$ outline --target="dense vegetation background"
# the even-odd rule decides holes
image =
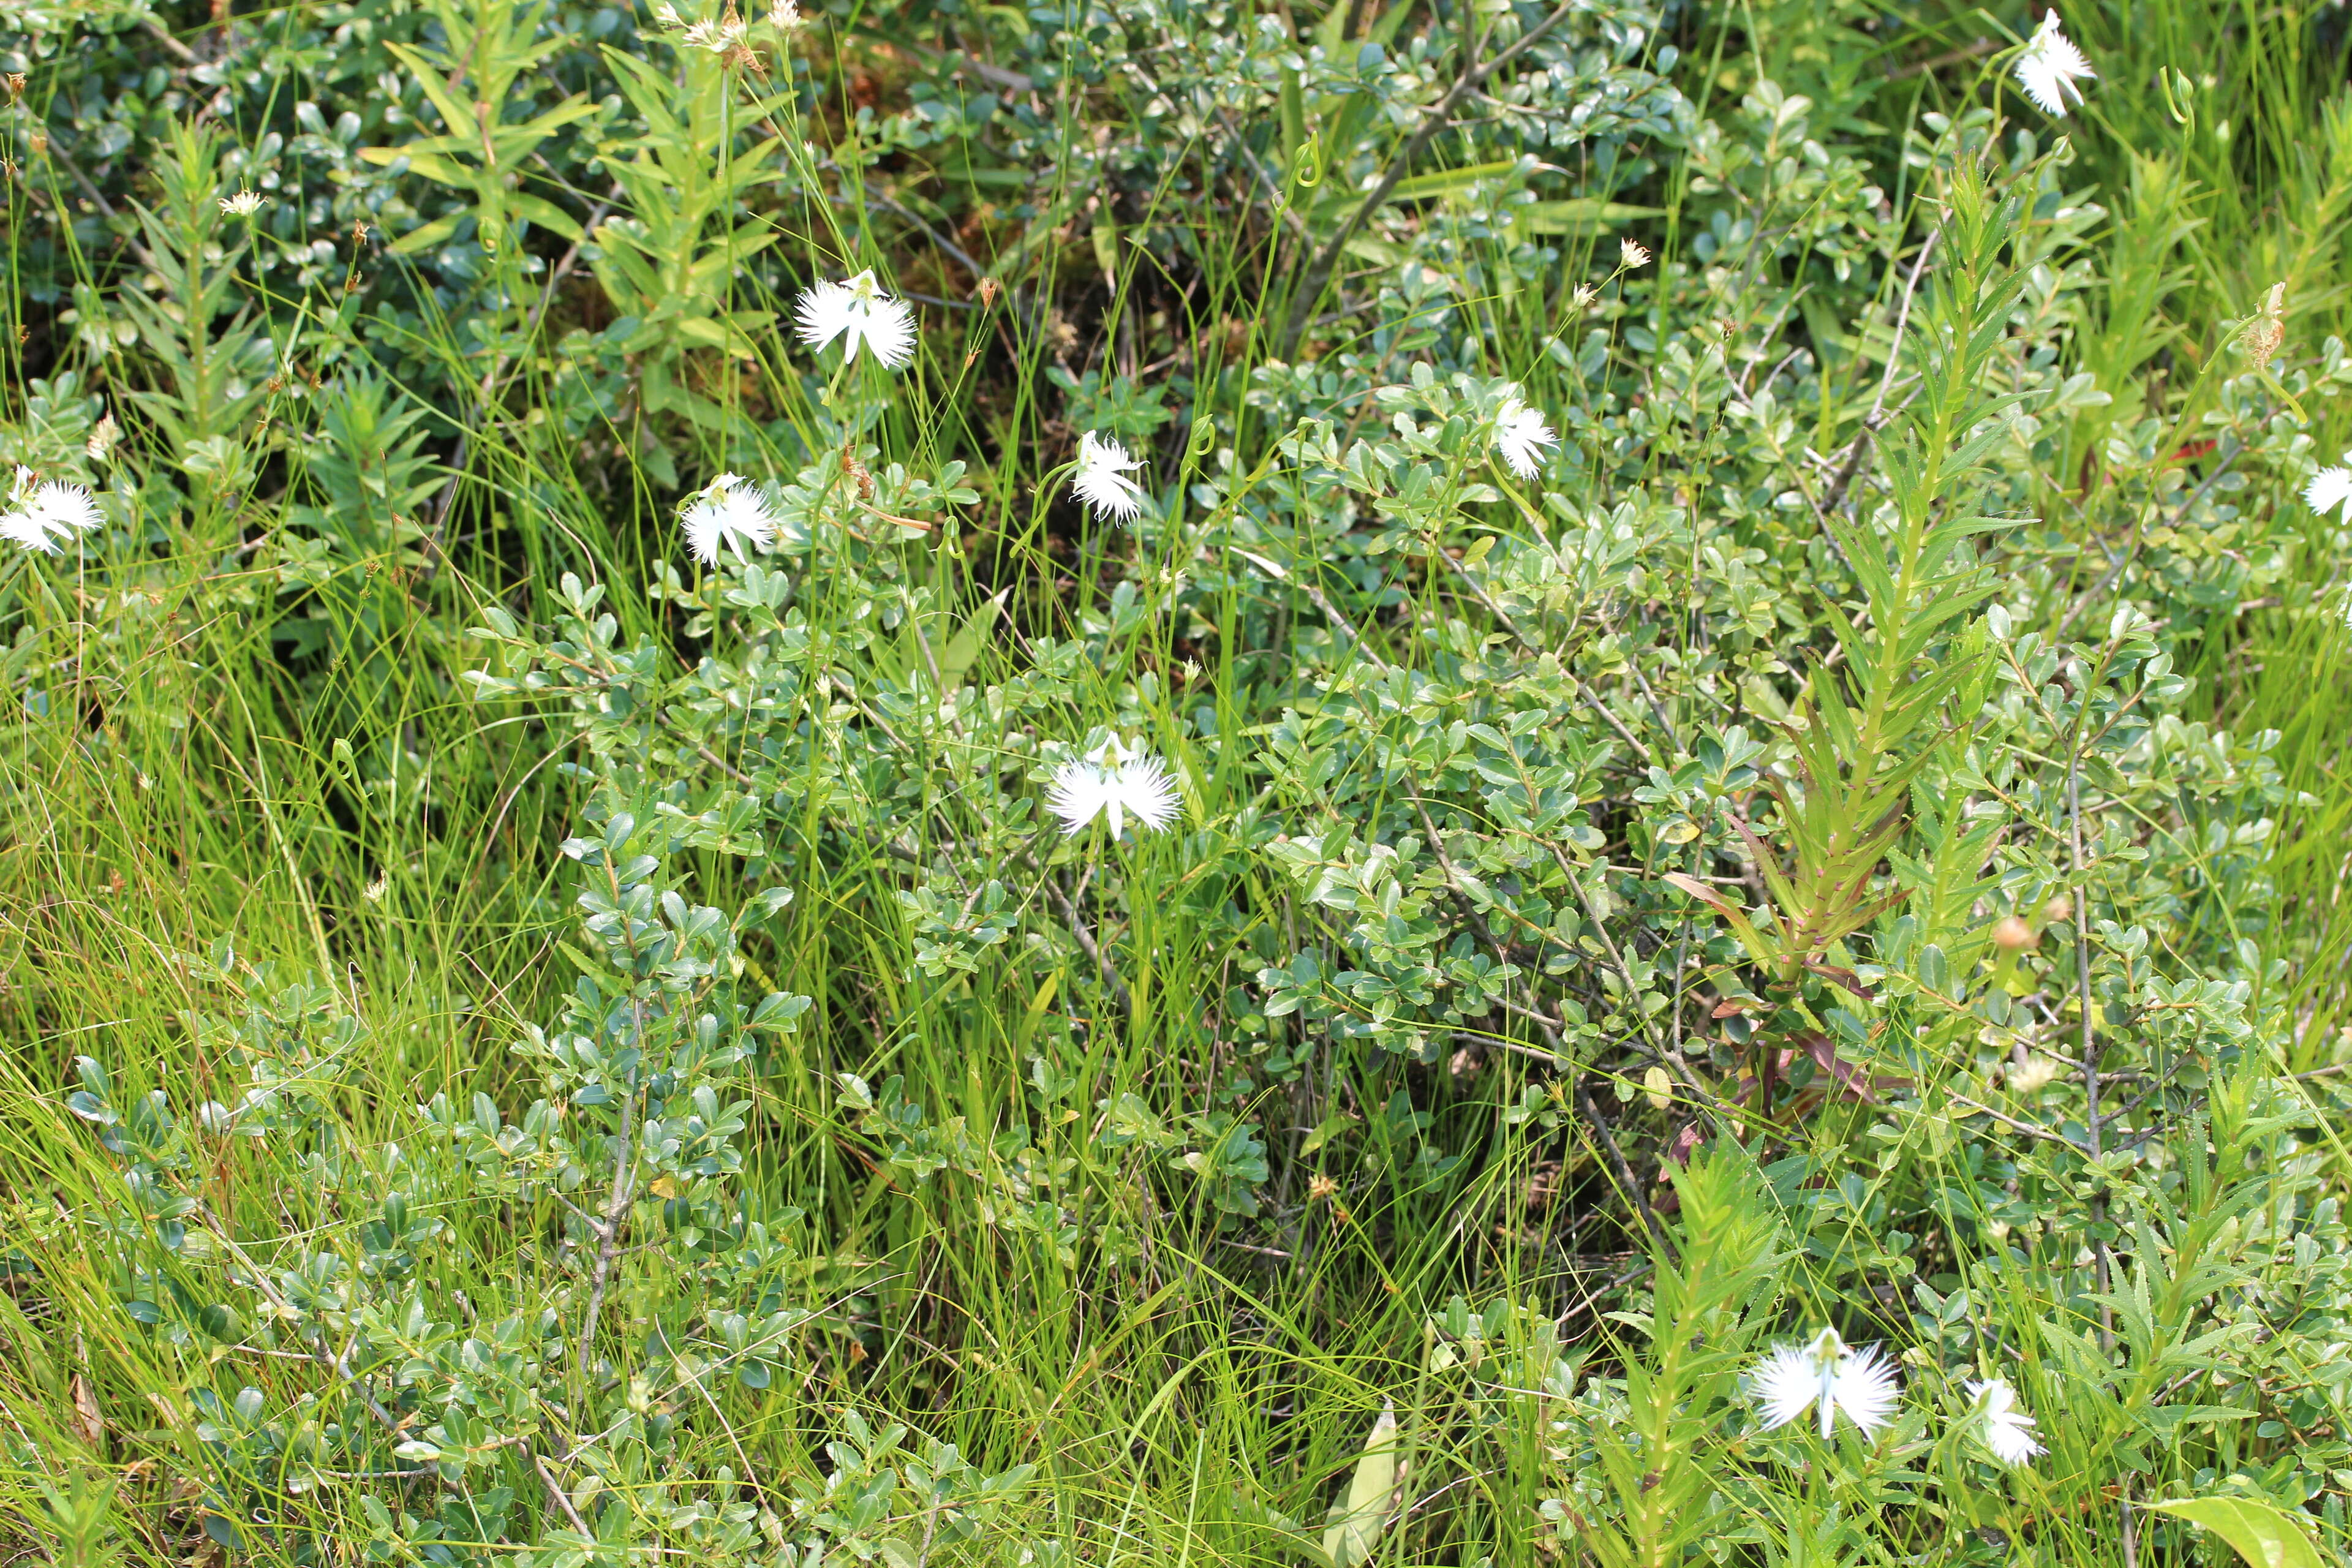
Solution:
[[[2153,1563],[2336,1561],[2352,1540],[2352,1239],[2345,1229],[2347,507],[2305,489],[2346,447],[2352,120],[2342,5],[2084,0],[2057,19],[2097,72],[2063,118],[2021,97],[2012,68],[2042,16],[1921,0],[812,5],[760,15],[495,0],[194,6],[15,0],[6,7],[5,461],[96,492],[104,527],[0,566],[9,704],[0,807],[0,1515],[16,1548],[65,1563]],[[1825,1328],[1892,1358],[1904,1394],[1888,1425],[1764,1427],[1749,1369]],[[1059,833],[1047,784],[1114,740],[1164,759],[1182,802],[1172,825]],[[795,339],[795,297],[866,269],[915,309],[919,344],[900,371]],[[774,538],[694,560],[677,509],[723,472],[761,487]],[[1075,501],[1069,467],[1089,432],[1147,458],[1132,528]],[[2046,1453],[2000,1464],[1980,1384],[2004,1378]],[[1531,410],[1558,438],[1519,465],[1497,433]]]

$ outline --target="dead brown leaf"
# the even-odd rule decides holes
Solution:
[[[77,1432],[91,1447],[104,1449],[107,1426],[89,1378],[78,1371],[69,1379],[69,1392],[75,1416],[74,1424]]]

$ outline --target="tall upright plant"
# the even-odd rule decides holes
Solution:
[[[1712,885],[1679,872],[1664,879],[1719,913],[1759,975],[1770,1016],[1755,1036],[1751,1068],[1759,1110],[1769,1117],[1783,1054],[1803,1048],[1838,1073],[1825,1028],[1804,999],[1808,980],[1856,988],[1857,976],[1830,955],[1906,896],[1877,873],[1909,826],[1908,793],[1924,767],[1968,727],[1992,678],[1993,662],[1982,620],[1970,617],[1996,585],[1971,542],[2014,526],[2019,519],[1980,514],[1971,482],[2009,434],[2000,416],[2027,395],[1990,389],[2026,273],[2001,255],[2024,226],[2035,169],[1990,181],[1974,153],[1963,153],[1944,167],[1935,217],[1914,271],[1936,262],[1927,298],[1910,333],[1914,382],[1901,414],[1882,433],[1866,418],[1847,455],[1851,473],[1875,443],[1885,499],[1857,491],[1851,511],[1827,506],[1820,517],[1854,584],[1858,604],[1822,599],[1834,647],[1815,664],[1787,726],[1794,759],[1790,773],[1767,774],[1780,845],[1737,815],[1731,818],[1773,901],[1758,910],[1737,908]]]
[[[266,397],[274,352],[266,317],[243,300],[237,268],[247,245],[243,221],[225,216],[220,166],[223,137],[216,126],[193,121],[171,125],[163,138],[168,155],[157,161],[158,201],[135,210],[146,262],[160,286],[151,293],[124,289],[119,299],[153,366],[148,384],[127,395],[163,441],[164,460],[189,477],[200,515],[218,507],[234,508],[236,495],[252,481],[258,460],[257,432],[248,423]]]

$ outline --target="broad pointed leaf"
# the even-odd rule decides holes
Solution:
[[[2251,1498],[2217,1497],[2148,1503],[2147,1510],[2189,1521],[2222,1538],[2253,1568],[2323,1568],[2324,1560],[2305,1524],[2273,1504]]]

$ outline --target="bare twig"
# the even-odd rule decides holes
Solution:
[[[2086,1097],[2086,1152],[2092,1164],[2095,1184],[2101,1181],[2097,1170],[2102,1146],[2103,1122],[2092,994],[2088,887],[2084,879],[2080,792],[2081,750],[2079,742],[2069,753],[2067,784],[2072,880],[2074,887],[2078,1003],[2081,1013],[2081,1065]],[[2110,1289],[2110,1257],[2106,1241],[2102,1234],[2094,1237],[2097,1285],[2103,1296]],[[2100,1306],[2103,1352],[2112,1354],[2115,1347],[2113,1308],[2103,1300]],[[2107,1212],[2103,1187],[2095,1191],[2090,1205],[2093,1226],[2103,1231]]]
[[[1888,71],[1885,78],[1889,81],[1899,81],[1937,70],[1944,67],[1982,58],[2001,46],[1997,38],[1988,36],[1979,37],[1963,46]]]
[[[1641,741],[1589,683],[1580,679],[1574,682],[1578,690],[1587,702],[1633,751],[1645,763],[1655,760],[1650,748]]]
[[[440,543],[457,489],[466,472],[477,432],[468,427],[461,436],[451,463],[451,471],[435,502],[432,520],[422,542],[425,546],[423,576],[428,581],[445,554]],[[535,332],[552,301],[554,292],[575,268],[582,252],[582,243],[575,241],[560,256],[528,317],[524,336]],[[499,382],[511,363],[511,356],[502,353],[497,358],[480,387],[480,400],[487,409],[499,390]],[[608,196],[592,210],[582,230],[592,237],[623,193],[617,184]]]
[[[1951,1093],[1947,1096],[1953,1102],[1965,1108],[1967,1114],[1987,1116],[2022,1134],[2079,1151],[2079,1146],[2062,1134],[2024,1121],[1957,1093]]]
[[[2085,608],[2106,593],[2137,557],[2147,535],[2143,524],[2136,522],[2131,542],[2123,554],[2113,559],[2109,569],[2087,594],[2079,596],[2052,633],[2052,643],[2063,638]],[[2245,448],[2230,437],[2229,448],[2211,473],[2186,498],[2173,518],[2171,526],[2177,530],[2185,522],[2190,510],[2232,467]]]
[[[47,156],[67,173],[76,184],[105,217],[111,222],[117,219],[117,212],[100,189],[67,153],[52,132]],[[152,269],[157,266],[153,256],[136,239],[123,236],[124,246],[141,264]]]
[[[1418,155],[1447,124],[1457,107],[1487,79],[1526,52],[1581,7],[1585,0],[1565,0],[1543,20],[1488,61],[1479,65],[1475,58],[1486,37],[1483,31],[1467,53],[1465,70],[1444,99],[1433,108],[1396,155],[1375,187],[1351,213],[1322,249],[1312,258],[1291,300],[1281,341],[1280,357],[1288,359],[1293,353],[1346,246],[1383,205]]]
[[[1280,184],[1255,156],[1243,133],[1223,109],[1218,109],[1217,117],[1231,137],[1233,145],[1253,174],[1263,186],[1276,215],[1286,222],[1294,233],[1303,241],[1312,240],[1307,226],[1286,198]]]
[[[1524,633],[1461,563],[1441,549],[1433,553],[1454,570],[1478,602],[1516,637],[1530,648],[1539,648],[1544,645]],[[1654,761],[1651,749],[1634,734],[1588,684],[1579,680],[1578,689],[1587,701],[1645,762]],[[1674,742],[1675,729],[1631,659],[1627,664],[1670,744]]]
[[[545,1458],[541,1456],[533,1455],[533,1463],[551,1500],[555,1501],[581,1534],[591,1537],[593,1533],[572,1504],[566,1492],[548,1468]]]
[[[1899,306],[1880,384],[1865,424],[1874,430],[1883,419],[1885,400],[1899,365],[1901,349],[1916,289],[1941,234],[1940,223],[1931,228],[1924,240],[1908,275]]]
[[[1097,966],[1102,979],[1111,991],[1122,1014],[1132,1016],[1132,1002],[1129,990],[1089,931],[1074,901],[1053,876],[1043,873],[1041,882],[1061,910],[1067,925],[1079,947]],[[1037,864],[1032,857],[1029,863],[1034,868]]]
[[[230,1236],[217,1215],[207,1208],[197,1211],[205,1216],[210,1236],[236,1258],[255,1289],[289,1321],[299,1321],[300,1315]],[[322,1340],[314,1346],[310,1359],[330,1370],[358,1394],[378,1422],[389,1431],[397,1433],[400,1423],[362,1383],[348,1365],[349,1350],[340,1353],[328,1352]]]
[[[1600,1146],[1655,1241],[1663,1247],[1668,1245],[1667,1234],[1602,1118],[1581,1074],[1575,1079],[1574,1095]]]
[[[142,26],[162,43],[167,51],[186,64],[193,65],[201,63],[200,58],[151,14],[141,18]]]
[[[1291,584],[1306,594],[1332,626],[1347,637],[1350,646],[1346,651],[1357,654],[1385,673],[1392,668],[1366,641],[1357,627],[1328,598],[1318,587],[1303,576],[1265,557],[1235,548],[1233,552],[1246,561],[1275,580]]]
[[[1849,447],[1846,458],[1822,500],[1820,510],[1825,514],[1833,513],[1843,501],[1877,431],[1892,418],[1885,411],[1885,402],[1900,363],[1900,353],[1917,286],[1942,231],[1940,224],[1930,229],[1912,266],[1901,297],[1883,374],[1871,407]],[[1838,548],[1832,534],[1832,549]]]
[[[873,192],[865,197],[866,205],[895,216],[915,227],[940,250],[977,279],[990,276],[989,268],[934,227],[921,216],[888,196]],[[831,198],[839,205],[856,205],[854,198],[836,195]]]
[[[634,1114],[638,1089],[633,1069],[630,1081],[625,1088],[613,1182],[604,1217],[591,1226],[599,1241],[599,1250],[592,1274],[590,1294],[583,1319],[576,1361],[579,1375],[584,1379],[592,1367],[594,1333],[602,1304],[608,1289],[613,1265],[620,1251],[620,1235],[633,1194],[635,1170]],[[643,1019],[638,1008],[632,1006],[634,1032],[641,1043]]]
[[[1548,846],[1555,862],[1570,884],[1611,962],[1625,985],[1629,1003],[1654,1058],[1673,1069],[1697,1104],[1706,1110],[1717,1127],[1737,1123],[1733,1110],[1726,1105],[1701,1081],[1680,1049],[1660,1036],[1654,1018],[1643,1013],[1638,1001],[1642,989],[1618,945],[1614,942],[1584,880],[1555,843]]]

